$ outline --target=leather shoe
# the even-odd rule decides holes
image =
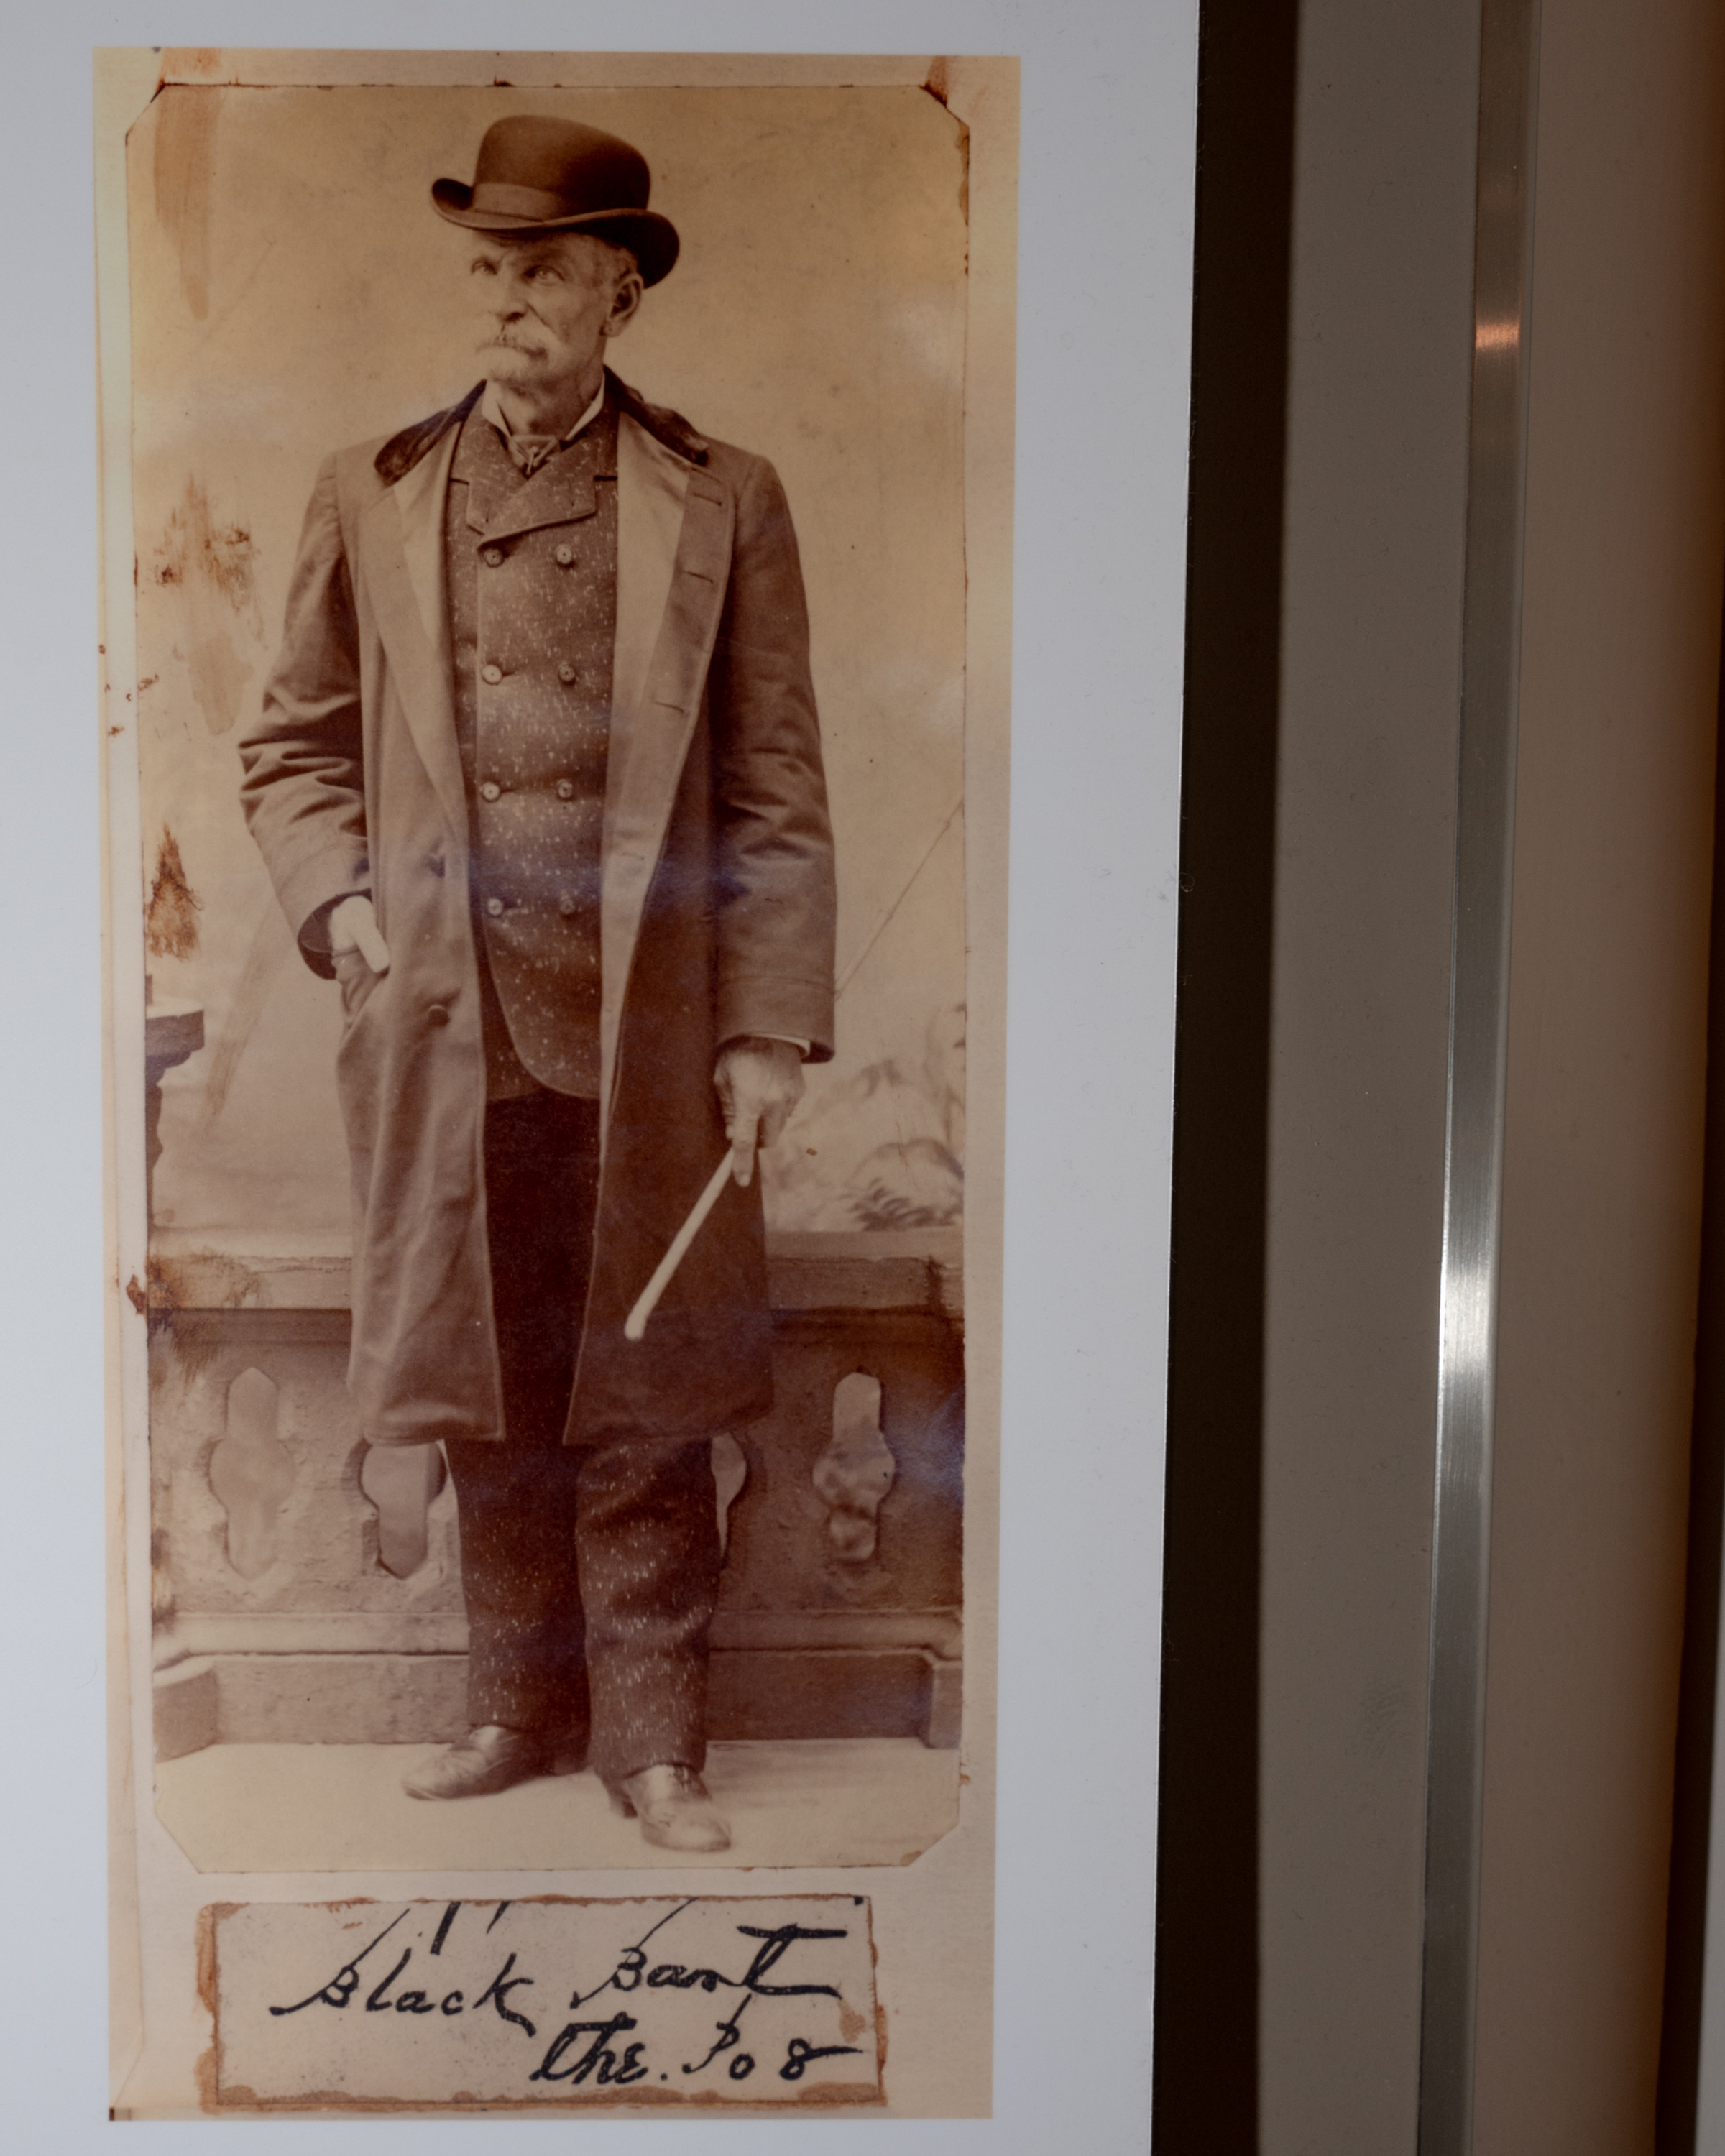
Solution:
[[[574,1732],[552,1734],[490,1724],[470,1729],[466,1738],[407,1775],[403,1785],[409,1795],[424,1799],[445,1799],[495,1794],[526,1780],[545,1775],[575,1773],[584,1764],[584,1743]]]
[[[732,1841],[728,1825],[716,1810],[700,1774],[681,1763],[658,1763],[607,1786],[612,1808],[623,1816],[639,1816],[644,1840],[652,1845],[679,1851],[708,1853],[728,1849]]]

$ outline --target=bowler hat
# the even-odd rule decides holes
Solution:
[[[500,120],[488,129],[480,143],[472,187],[450,178],[438,179],[431,188],[434,208],[446,220],[492,234],[531,236],[565,232],[587,233],[632,250],[645,285],[655,285],[670,271],[679,253],[678,235],[669,220],[649,209],[649,169],[639,151],[619,138],[579,123],[543,116],[522,115]]]

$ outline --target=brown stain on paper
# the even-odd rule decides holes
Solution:
[[[153,582],[177,598],[182,620],[184,657],[193,697],[212,733],[228,732],[239,716],[252,670],[240,656],[233,639],[234,621],[246,619],[255,635],[262,628],[254,581],[255,549],[249,531],[239,523],[219,523],[213,518],[206,490],[191,477],[157,547]]]
[[[219,595],[237,614],[254,611],[256,603],[253,579],[254,546],[249,532],[238,525],[218,526],[213,521],[207,494],[195,478],[188,480],[182,505],[172,513],[157,556],[157,583],[163,586],[197,580]]]
[[[169,827],[164,824],[145,921],[145,944],[151,957],[188,959],[198,954],[200,939],[196,915],[203,910],[203,903],[187,881],[177,839]]]
[[[950,60],[946,55],[932,57],[922,88],[950,114]],[[958,145],[960,174],[958,193],[958,209],[968,227],[969,218],[968,199],[970,151],[970,126],[952,115],[959,129]]]
[[[153,1255],[150,1260],[147,1301],[151,1315],[171,1316],[177,1312],[233,1311],[253,1306],[261,1291],[256,1273],[239,1260],[204,1247],[178,1256]]]
[[[182,1255],[151,1255],[148,1265],[146,1303],[151,1341],[165,1338],[172,1342],[174,1366],[184,1381],[201,1376],[218,1360],[227,1339],[216,1313],[258,1306],[262,1290],[256,1274],[239,1261],[203,1247]],[[151,1357],[151,1384],[167,1378],[167,1358]]]
[[[177,254],[182,295],[195,320],[206,321],[209,309],[210,223],[216,138],[222,92],[218,89],[173,85],[158,93],[152,177],[156,215]]]
[[[199,2104],[207,2113],[218,2113],[223,2107],[220,2089],[221,2044],[217,1979],[216,1927],[220,1920],[247,1905],[225,1902],[203,1906],[198,1913],[195,1934],[197,1994],[210,2017],[211,2044],[195,2062],[193,2070]]]
[[[213,81],[221,78],[223,68],[223,49],[219,47],[171,48],[164,49],[162,56],[161,79],[163,83],[200,77]],[[237,79],[231,69],[228,78],[230,81]]]

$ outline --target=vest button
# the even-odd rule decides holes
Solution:
[[[565,801],[572,800],[575,790],[572,782],[566,778],[558,782],[556,789],[559,798]]]
[[[495,567],[501,565],[504,557],[502,551],[499,548],[493,547],[483,550],[482,558],[485,565]]]
[[[567,567],[572,565],[574,558],[572,548],[567,545],[559,545],[555,551],[554,559],[559,567]]]
[[[566,685],[572,684],[576,679],[577,670],[571,662],[564,661],[560,664],[557,670],[558,677],[561,682]]]
[[[485,781],[480,786],[479,790],[482,798],[488,802],[495,802],[499,798],[501,789],[495,782]]]
[[[495,685],[503,680],[503,669],[494,662],[486,664],[482,670],[482,678],[487,684]]]
[[[503,899],[494,896],[486,901],[486,911],[489,916],[495,918],[501,916],[506,909]]]
[[[426,1014],[427,1022],[433,1026],[443,1026],[449,1023],[449,1014],[446,1007],[441,1004],[433,1004],[429,1007]]]
[[[565,896],[561,899],[559,907],[560,913],[566,917],[572,916],[577,911],[576,901],[572,896]]]

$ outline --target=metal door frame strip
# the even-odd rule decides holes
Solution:
[[[1484,0],[1481,35],[1473,361],[1470,426],[1430,1644],[1419,2156],[1466,2156],[1471,2143],[1487,1645],[1486,1625],[1523,550],[1539,0]]]

